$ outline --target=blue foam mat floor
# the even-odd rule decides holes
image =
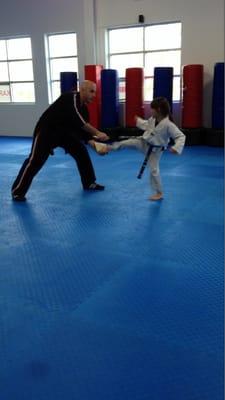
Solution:
[[[222,148],[198,147],[186,147],[182,156],[177,157],[165,152],[160,163],[165,192],[165,200],[155,203],[149,201],[148,170],[141,181],[136,178],[143,156],[133,150],[125,150],[101,157],[90,151],[99,182],[106,185],[105,192],[87,193],[82,191],[79,176],[73,160],[60,149],[55,152],[35,179],[24,203],[12,203],[10,195],[11,184],[30,148],[30,138],[0,138],[0,143],[1,255],[0,272],[0,396],[2,400],[223,400],[223,238],[224,207],[223,174],[224,156]]]

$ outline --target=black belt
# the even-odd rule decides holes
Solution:
[[[152,151],[153,148],[161,148],[161,150],[162,152],[165,148],[163,146],[159,146],[149,145],[149,147],[147,151],[146,155],[143,162],[137,177],[139,179],[141,179],[142,176],[148,162],[148,160]]]

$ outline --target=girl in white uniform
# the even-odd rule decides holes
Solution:
[[[122,148],[134,147],[146,154],[150,144],[153,147],[149,157],[148,162],[150,169],[150,183],[154,193],[151,195],[150,200],[157,201],[163,198],[163,192],[160,175],[159,164],[163,151],[167,146],[172,137],[174,144],[170,149],[170,152],[176,154],[181,154],[185,143],[185,136],[175,124],[170,119],[170,107],[168,101],[162,97],[157,97],[150,104],[152,117],[147,120],[143,120],[142,118],[136,117],[136,126],[144,131],[144,135],[117,142],[115,142],[108,146],[108,150],[118,150]]]

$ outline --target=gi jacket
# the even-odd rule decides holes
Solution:
[[[89,133],[85,132],[82,128],[89,120],[89,114],[88,109],[86,105],[81,105],[80,98],[80,94],[73,92],[68,92],[62,94],[55,102],[50,105],[40,118],[35,129],[43,132],[43,130],[45,135],[48,135],[49,141],[53,147],[62,146],[66,145],[71,139],[87,141],[92,137]]]
[[[186,137],[176,125],[167,117],[163,118],[156,126],[156,120],[152,117],[147,120],[144,120],[140,118],[137,118],[137,127],[145,131],[142,137],[147,142],[153,146],[161,146],[165,148],[168,144],[171,138],[176,143],[171,147],[176,150],[178,154],[182,153],[185,142]]]

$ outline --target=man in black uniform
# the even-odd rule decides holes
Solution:
[[[30,155],[24,162],[15,181],[12,186],[12,197],[14,201],[26,201],[25,195],[31,184],[34,177],[42,167],[48,158],[50,154],[54,154],[53,149],[57,147],[61,147],[75,159],[79,172],[84,190],[103,190],[104,186],[97,184],[94,169],[88,152],[85,145],[88,143],[97,153],[102,155],[107,153],[107,145],[95,141],[95,139],[102,141],[110,139],[105,133],[100,131],[95,128],[88,122],[89,118],[87,104],[92,102],[96,94],[96,86],[94,82],[88,81],[84,81],[80,87],[80,92],[70,92],[62,94],[41,116],[35,128],[33,138],[32,146]]]

